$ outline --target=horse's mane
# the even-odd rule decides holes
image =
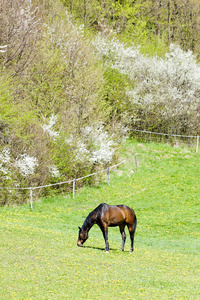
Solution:
[[[92,217],[95,212],[96,214],[95,220],[100,216],[103,206],[104,208],[105,203],[102,203],[91,212],[89,214],[86,218],[83,224],[82,229],[85,230],[89,227],[90,228],[94,223],[94,218],[92,221]]]
[[[83,224],[82,229],[84,230],[89,227],[91,227],[92,223],[91,218],[94,213],[94,209],[93,211],[89,213],[89,214],[86,218]]]

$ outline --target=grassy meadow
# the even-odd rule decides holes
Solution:
[[[77,192],[74,200],[70,194],[40,199],[34,203],[34,208],[32,212],[29,205],[14,207],[0,207],[0,299],[119,299],[200,299],[200,154],[195,152],[194,148],[180,147],[173,147],[167,144],[147,143],[140,143],[129,139],[122,147],[122,159],[134,157],[130,161],[111,171],[111,185],[108,186],[106,176],[98,186],[92,187],[85,187]],[[124,253],[120,251],[121,245],[121,236],[118,228],[109,228],[109,235],[110,253],[106,254],[104,250],[104,240],[100,229],[96,225],[90,230],[89,238],[82,248],[77,247],[78,227],[82,225],[89,212],[102,202],[110,204],[126,204],[134,209],[138,220],[138,224],[135,236],[135,250],[133,254],[129,254],[130,240],[126,229],[127,237]],[[138,152],[138,171],[136,173],[134,156]]]

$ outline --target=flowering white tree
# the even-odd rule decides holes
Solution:
[[[5,147],[2,150],[1,154],[0,152],[0,171],[4,176],[8,176],[8,175],[10,171],[9,166],[11,158],[10,155],[10,149]]]
[[[20,174],[25,177],[27,177],[32,174],[34,174],[35,169],[38,164],[37,158],[36,158],[25,153],[20,155],[17,159],[13,160],[11,153],[9,148],[4,147],[0,153],[0,172],[4,175],[8,176],[9,177],[8,175],[11,174],[13,166],[18,169]]]
[[[65,138],[65,144],[69,146],[73,149],[74,155],[73,161],[76,165],[76,163],[86,163],[92,166],[95,164],[104,164],[111,163],[113,158],[113,153],[114,155],[116,145],[113,139],[113,136],[111,135],[105,130],[103,125],[98,123],[91,126],[87,126],[81,129],[81,134],[78,138],[76,135],[71,134],[69,138]]]
[[[166,54],[165,58],[151,57],[142,55],[137,47],[127,47],[115,39],[109,41],[104,38],[99,37],[94,43],[104,59],[106,64],[128,76],[132,84],[127,90],[127,95],[129,96],[132,107],[132,120],[129,120],[129,123],[136,124],[144,128],[153,127],[157,129],[181,133],[185,132],[190,133],[199,131],[198,125],[200,118],[200,67],[191,51],[185,52],[178,46],[174,45],[170,45],[170,52]]]
[[[82,129],[82,140],[78,145],[76,152],[76,158],[84,161],[84,159],[89,159],[90,163],[101,163],[99,164],[111,163],[115,149],[115,147],[114,149],[115,144],[112,138],[107,131],[104,130],[104,126],[100,124],[97,124],[92,127],[88,126]]]
[[[26,153],[19,156],[14,163],[14,166],[18,168],[21,175],[25,177],[29,177],[27,176],[34,174],[36,166],[38,166],[38,163],[37,158],[30,156]]]
[[[48,133],[51,137],[56,138],[54,137],[58,136],[58,132],[53,129],[53,126],[56,124],[57,120],[57,116],[53,114],[52,114],[49,119],[47,123],[46,119],[45,118],[46,123],[42,125],[42,127],[44,131],[44,132]]]
[[[36,4],[30,0],[17,0],[15,1],[9,0],[5,1],[1,1],[0,8],[1,6],[0,31],[0,40],[1,46],[6,46],[5,48],[1,48],[1,52],[4,52],[3,58],[3,63],[7,66],[15,64],[15,70],[17,73],[25,69],[29,65],[33,58],[36,54],[35,49],[38,38],[40,31],[40,20],[38,15],[39,7],[34,5]]]

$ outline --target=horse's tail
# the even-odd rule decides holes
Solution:
[[[136,215],[135,213],[135,217],[133,225],[133,233],[135,233],[137,225],[137,220]]]

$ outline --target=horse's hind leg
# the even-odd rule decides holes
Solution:
[[[134,237],[135,231],[132,225],[128,225],[128,228],[130,236],[131,242],[131,247],[130,252],[131,254],[134,250]]]
[[[125,228],[125,224],[123,224],[119,226],[121,235],[122,235],[122,243],[121,250],[124,251],[124,248],[126,239]]]

